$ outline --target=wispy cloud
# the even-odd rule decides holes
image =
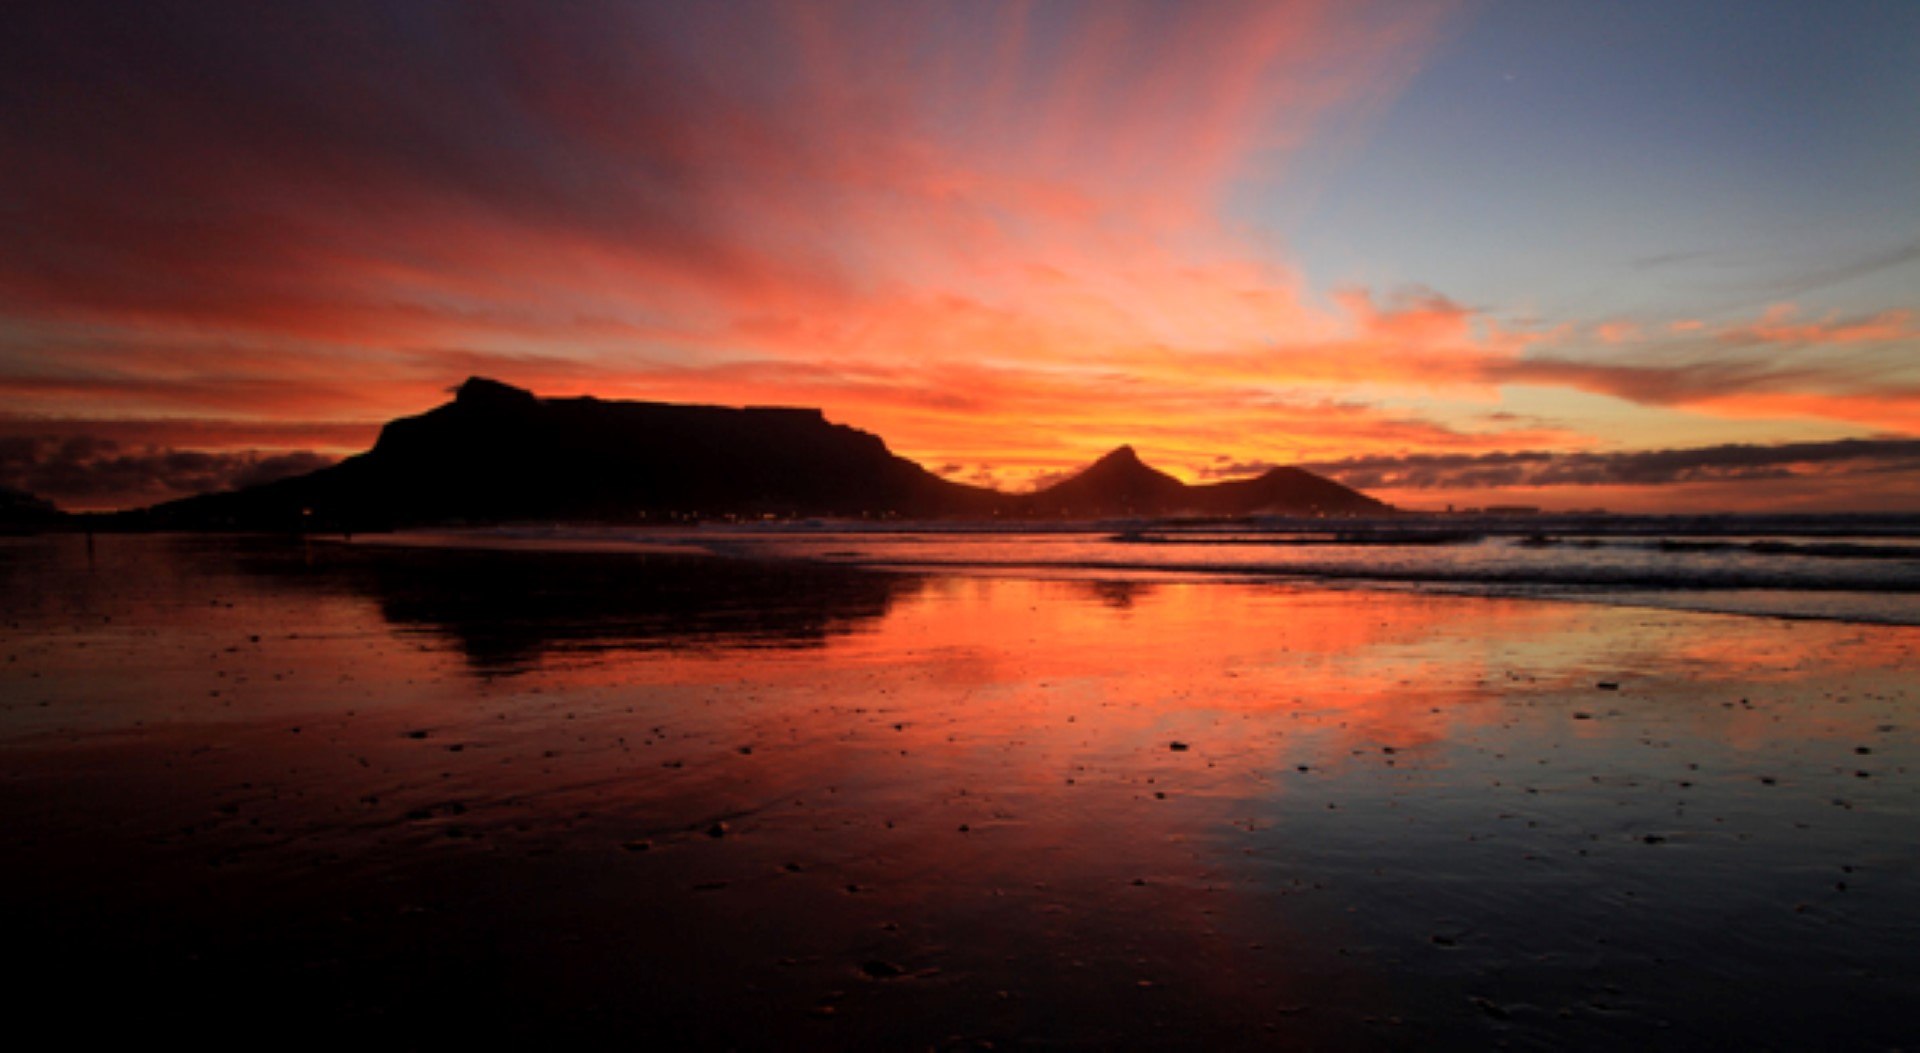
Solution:
[[[1896,270],[1920,262],[1920,237],[1910,235],[1901,240],[1836,249],[1775,248],[1770,250],[1725,248],[1677,251],[1635,258],[1626,264],[1631,271],[1663,271],[1663,276],[1696,288],[1706,301],[1697,306],[1717,312],[1794,299],[1887,271]]]

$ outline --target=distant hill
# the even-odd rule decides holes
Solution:
[[[1235,517],[1263,514],[1344,516],[1392,514],[1393,507],[1332,481],[1298,468],[1274,468],[1255,478],[1191,486],[1144,464],[1130,446],[1122,446],[1101,458],[1083,472],[1039,492],[1011,501],[1015,513],[1039,517],[1090,518],[1100,517],[1190,515]]]
[[[1393,514],[1397,511],[1394,507],[1341,484],[1300,468],[1275,467],[1255,477],[1192,487],[1190,492],[1200,511],[1213,514],[1238,515],[1265,513],[1340,516]]]
[[[1035,493],[1014,500],[1019,513],[1035,516],[1077,518],[1157,514],[1184,508],[1190,487],[1172,476],[1145,465],[1131,446],[1120,446],[1078,474]]]
[[[20,490],[0,484],[0,532],[34,531],[60,523],[66,517],[52,503]]]
[[[1339,515],[1391,511],[1388,506],[1304,471],[1282,468],[1251,480],[1192,487],[1149,467],[1124,446],[1073,478],[1034,494],[1012,495],[950,482],[893,453],[875,435],[827,422],[818,409],[736,408],[574,398],[546,398],[477,376],[462,384],[449,404],[387,424],[371,450],[319,471],[244,489],[189,498],[113,517],[118,526],[164,529],[376,529],[416,525],[534,521],[669,521],[726,516],[947,518],[996,516],[1066,518],[1174,514],[1239,515],[1263,512]]]

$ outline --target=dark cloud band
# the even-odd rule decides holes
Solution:
[[[1426,454],[1356,457],[1304,466],[1361,489],[1470,489],[1512,487],[1629,485],[1638,486],[1773,479],[1819,473],[1920,469],[1920,439],[1890,438],[1764,445],[1732,444],[1696,448],[1625,452],[1510,451],[1479,454]]]
[[[212,452],[153,447],[126,447],[112,440],[86,436],[13,436],[0,438],[0,486],[26,492],[73,510],[158,502],[195,494],[249,486],[307,472],[335,463],[335,457],[310,451],[265,453],[253,450]]]

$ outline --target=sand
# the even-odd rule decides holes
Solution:
[[[1199,1047],[1880,1047],[1916,1041],[1910,1010],[1920,992],[1920,786],[1914,778],[1920,629],[1241,582],[952,577],[595,552],[429,552],[272,539],[101,537],[0,540],[6,635],[0,666],[0,887],[13,957],[29,970],[16,1004],[56,1017],[72,1039],[181,1033],[215,1045],[334,1040],[394,1048],[482,1038],[747,1048]]]

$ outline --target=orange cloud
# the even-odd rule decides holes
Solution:
[[[1641,332],[1639,324],[1627,321],[1612,321],[1595,326],[1593,330],[1594,336],[1604,344],[1620,344],[1638,340]]]
[[[1696,322],[1670,327],[1672,335],[1655,338],[1617,333],[1620,349],[1604,356],[1567,345],[1487,366],[1487,376],[1499,382],[1567,387],[1648,405],[1679,407],[1723,417],[1838,421],[1892,432],[1911,433],[1920,401],[1920,372],[1903,350],[1920,339],[1910,311],[1894,310],[1852,319],[1831,315],[1816,321],[1796,322],[1792,305],[1773,305],[1752,322],[1729,324],[1710,330]]]
[[[1769,307],[1758,321],[1749,326],[1728,328],[1722,332],[1722,339],[1731,342],[1754,341],[1777,344],[1808,345],[1828,345],[1894,341],[1920,337],[1920,333],[1912,325],[1913,312],[1906,310],[1888,310],[1863,319],[1844,320],[1831,315],[1819,321],[1794,324],[1793,317],[1798,311],[1793,305],[1782,304]]]

